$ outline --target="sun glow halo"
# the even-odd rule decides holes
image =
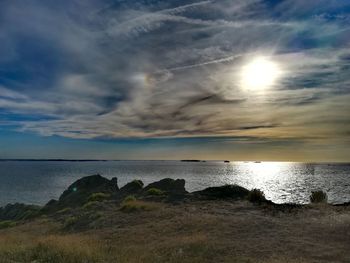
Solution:
[[[242,87],[246,89],[253,90],[263,90],[268,88],[274,85],[281,72],[278,65],[274,62],[264,57],[258,57],[243,67],[241,74]]]

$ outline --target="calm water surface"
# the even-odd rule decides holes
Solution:
[[[321,164],[264,162],[260,163],[246,162],[235,162],[227,163],[210,161],[206,162],[156,161],[114,161],[100,162],[96,161],[82,162],[28,161],[1,161],[0,166],[0,206],[9,203],[19,202],[42,205],[52,198],[57,199],[64,189],[76,180],[84,176],[98,173],[108,178],[118,177],[119,187],[134,179],[141,179],[145,184],[165,178],[182,178],[186,180],[186,187],[188,191],[200,190],[206,187],[227,184],[237,184],[249,189],[256,188],[263,190],[267,198],[278,203],[291,202],[307,204],[311,191],[321,189],[327,192],[330,203],[341,203],[350,201],[350,164]]]

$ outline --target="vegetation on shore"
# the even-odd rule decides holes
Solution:
[[[341,260],[350,257],[346,244],[350,244],[349,230],[350,222],[350,213],[349,206],[320,206],[287,204],[279,205],[267,200],[262,192],[257,189],[250,190],[234,185],[212,187],[192,193],[185,191],[185,180],[166,179],[144,186],[138,179],[118,189],[117,179],[109,180],[96,175],[83,178],[72,184],[57,201],[51,201],[43,207],[29,206],[20,204],[10,205],[0,208],[0,262],[58,262],[78,263],[119,262],[309,262],[329,262],[330,257],[335,262],[347,262]],[[309,200],[325,201],[324,194],[313,193]],[[324,246],[322,239],[323,235],[327,236],[328,252],[321,252]],[[330,214],[337,215],[338,220],[334,221]],[[289,240],[282,247],[281,240]]]

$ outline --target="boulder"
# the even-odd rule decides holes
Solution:
[[[75,207],[83,205],[87,200],[89,196],[93,193],[107,193],[111,194],[119,190],[118,189],[117,178],[113,178],[110,180],[99,175],[94,175],[90,176],[84,177],[76,181],[67,188],[62,194],[59,198],[58,202],[51,201],[44,207],[59,207],[57,208],[66,207]]]
[[[183,179],[176,179],[176,180],[168,178],[166,178],[161,180],[150,184],[144,188],[144,192],[145,190],[147,192],[149,189],[154,188],[158,189],[167,193],[174,194],[186,194],[187,192],[185,189],[185,180]]]
[[[133,180],[133,181],[128,183],[121,188],[118,194],[123,195],[128,195],[135,194],[141,191],[143,187],[144,184],[143,183],[141,180]]]
[[[214,187],[210,187],[200,191],[193,192],[194,195],[211,199],[242,199],[247,197],[249,193],[249,190],[237,185],[223,185],[225,186]]]

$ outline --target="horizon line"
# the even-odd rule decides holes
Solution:
[[[111,161],[109,162],[116,161],[114,162],[121,161],[168,161],[191,162],[223,162],[227,161],[232,162],[242,162],[265,163],[272,162],[287,163],[307,163],[311,164],[316,163],[323,163],[330,164],[334,163],[339,164],[349,164],[350,161],[281,161],[267,160],[269,161],[263,160],[239,160],[217,159],[76,159],[54,158],[42,158],[44,159],[38,158],[0,158],[0,162],[13,161],[45,161],[62,162],[66,161],[67,162],[106,162]]]

